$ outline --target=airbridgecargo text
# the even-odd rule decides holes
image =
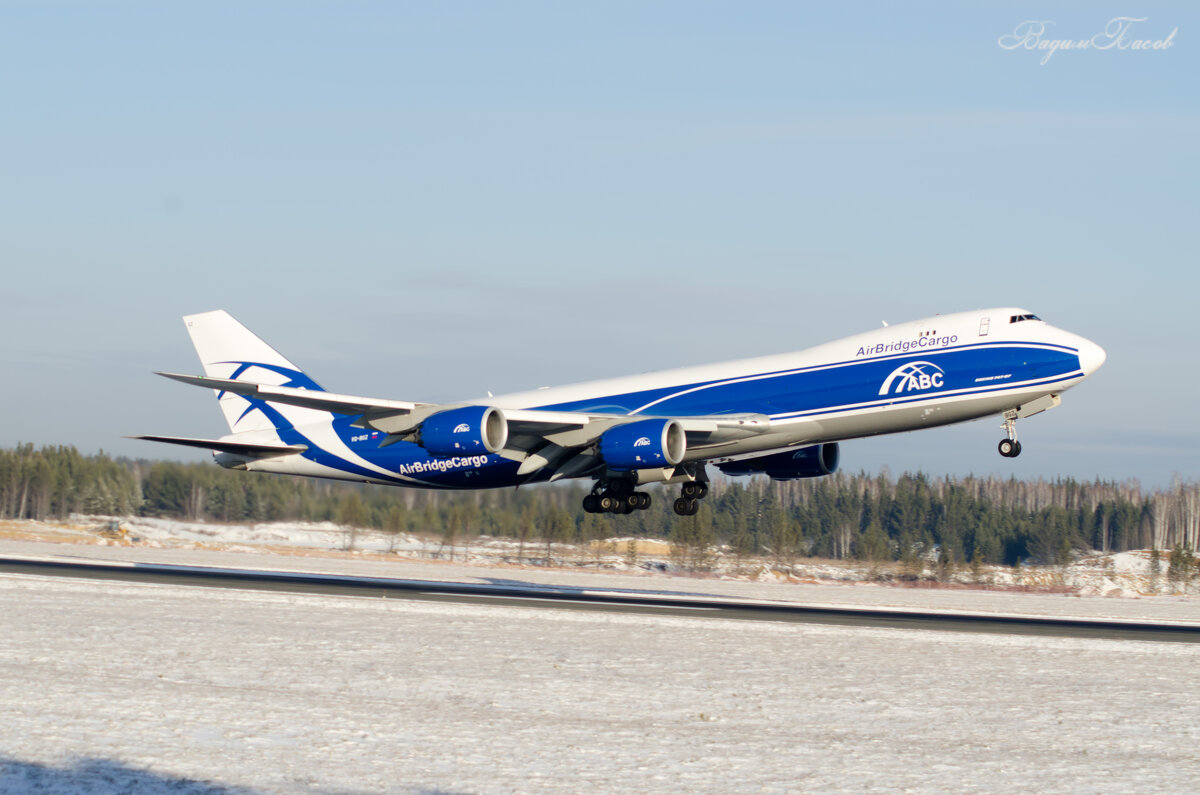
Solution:
[[[948,347],[958,341],[957,334],[937,337],[921,337],[909,340],[899,340],[862,347],[858,348],[857,357],[877,355],[892,353],[903,353],[914,350]]]
[[[479,456],[456,457],[415,462],[411,464],[403,464],[399,466],[398,473],[402,475],[416,475],[437,472],[442,473],[456,469],[480,467],[488,462],[488,456]]]

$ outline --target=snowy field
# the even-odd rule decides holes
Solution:
[[[651,792],[1193,792],[1200,769],[1200,649],[1196,645],[1021,637],[674,618],[78,581],[15,575],[0,577],[4,643],[0,647],[0,791],[48,793]]]
[[[153,793],[864,792],[1191,792],[1200,773],[1200,645],[815,626],[268,593],[0,575],[0,793]],[[851,581],[808,583],[672,576],[655,566],[558,569],[498,562],[493,550],[467,550],[469,563],[426,560],[429,541],[362,538],[353,552],[337,526],[215,526],[140,520],[130,529],[138,544],[64,527],[3,527],[0,555],[288,570],[463,582],[536,584],[753,598],[808,604],[1200,622],[1200,601],[1194,595],[1114,598],[1048,593],[901,588]],[[1129,555],[1106,568],[1139,566]]]

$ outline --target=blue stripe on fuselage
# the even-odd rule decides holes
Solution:
[[[721,414],[757,413],[778,416],[830,410],[873,402],[885,405],[895,401],[880,393],[881,387],[893,372],[909,363],[932,362],[942,373],[941,384],[924,387],[917,383],[892,395],[898,398],[930,397],[966,391],[997,391],[1022,382],[1058,380],[1080,370],[1077,350],[1063,346],[1034,343],[981,343],[934,351],[923,351],[781,371],[647,390],[538,407],[547,410],[570,411],[598,411],[591,407],[604,406],[610,414],[616,406],[626,413],[642,413],[655,416],[699,416]]]
[[[872,406],[911,404],[927,400],[1047,385],[1082,376],[1077,350],[1065,346],[1031,342],[997,342],[972,344],[939,350],[925,350],[641,391],[538,407],[547,410],[680,416],[763,413],[777,419],[824,415]],[[346,445],[364,460],[393,474],[385,476],[315,447],[294,429],[279,433],[285,442],[311,445],[304,457],[328,467],[373,480],[389,480],[398,484],[439,488],[489,488],[515,485],[518,463],[495,455],[454,460],[434,457],[414,443],[402,442],[380,449],[380,436],[351,425],[358,418],[342,417],[333,421],[334,430]],[[529,480],[542,480],[551,473],[543,471]]]

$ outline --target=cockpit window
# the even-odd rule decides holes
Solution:
[[[1020,315],[1015,315],[1010,317],[1010,323],[1016,323],[1026,321],[1040,321],[1041,319],[1035,315],[1031,314],[1024,314]]]

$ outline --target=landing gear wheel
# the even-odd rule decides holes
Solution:
[[[603,494],[598,499],[598,506],[601,512],[609,513],[614,512],[618,505],[618,500],[614,497],[608,494]]]
[[[589,494],[583,498],[583,509],[588,513],[597,513],[601,511],[599,504],[600,499],[597,495]]]
[[[1019,441],[1008,439],[999,441],[998,448],[999,453],[1004,457],[1013,458],[1017,457],[1021,451],[1021,445]]]
[[[645,492],[636,492],[629,497],[630,504],[637,510],[644,510],[650,507],[651,503],[651,495]]]
[[[684,498],[693,499],[702,499],[708,492],[707,484],[700,482],[692,481],[683,483],[681,489],[681,493]]]
[[[999,453],[1004,457],[1015,458],[1021,453],[1021,445],[1017,438],[1016,427],[1015,423],[1018,418],[1018,413],[1015,409],[1004,412],[1004,422],[1002,426],[1006,432],[1007,438],[1001,441],[998,446]]]
[[[673,507],[675,514],[682,516],[691,516],[697,514],[699,507],[699,501],[686,497],[681,497],[675,500]]]

